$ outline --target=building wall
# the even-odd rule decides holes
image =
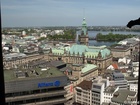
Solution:
[[[130,50],[119,50],[115,49],[117,50],[111,50],[113,57],[117,58],[124,57],[127,55],[131,55],[131,54]]]
[[[111,98],[113,98],[115,92],[118,91],[119,88],[117,87],[114,92],[110,93],[111,92],[104,92],[104,102],[107,103],[111,103],[111,101],[112,103]]]
[[[67,85],[67,77],[65,76],[58,76],[60,77],[44,78],[37,78],[22,80],[21,78],[18,80],[9,81],[5,82],[5,91],[6,101],[6,105],[18,105],[23,104],[27,105],[34,104],[42,104],[46,105],[55,104],[61,104],[66,102],[66,98],[63,96],[67,93],[66,92],[63,87]],[[61,82],[60,83],[60,85],[58,86],[56,82],[57,81]],[[45,82],[45,86],[44,84]],[[43,85],[40,85],[41,84]],[[49,85],[50,84],[52,85]]]
[[[129,86],[129,90],[132,91],[138,92],[138,84],[130,84]]]
[[[76,91],[76,95],[75,96],[76,102],[77,102],[83,105],[93,105],[92,102],[91,98],[92,94],[91,90],[85,90],[81,88],[77,87]],[[78,89],[78,90],[77,91],[77,89]],[[78,91],[79,90],[81,91]]]
[[[74,88],[73,84],[70,84],[64,87],[65,91],[66,89],[67,95],[66,93],[65,97],[67,100],[73,99],[75,94],[74,93]]]
[[[40,59],[44,59],[44,55],[33,55],[26,57],[22,58],[18,58],[14,60],[6,60],[8,61],[4,60],[3,62],[4,68],[14,68],[16,64],[17,66],[18,64],[18,66],[32,61],[35,60]]]
[[[110,103],[111,101],[111,97],[112,99],[113,95],[112,93],[104,93],[104,102],[106,103]]]
[[[5,93],[10,93],[24,91],[33,90],[40,89],[39,87],[38,86],[39,83],[47,83],[52,82],[50,83],[54,82],[53,83],[56,81],[60,81],[60,86],[66,86],[67,84],[67,77],[65,76],[60,76],[58,77],[43,78],[24,79],[22,81],[21,79],[12,81],[5,82]],[[52,87],[42,87],[41,89],[45,88],[51,88],[55,86],[50,86]]]
[[[88,39],[89,41],[88,35],[84,36],[85,35],[79,35],[79,40],[80,44],[88,45]]]
[[[73,82],[73,86],[78,86],[76,85],[80,83],[84,80],[90,80],[98,76],[98,69],[92,71],[91,69],[92,72],[82,75],[82,73],[79,77],[79,79]]]
[[[104,95],[105,87],[106,89],[109,85],[110,84],[108,79],[103,79],[100,77],[99,77],[96,79],[94,80],[98,82],[94,82],[94,81],[93,79],[92,88],[92,97],[93,105],[95,104],[96,105],[101,105],[104,101]]]
[[[82,80],[89,80],[92,79],[93,77],[97,77],[98,76],[98,69],[96,68],[96,70],[91,70],[91,72],[87,74],[84,75],[84,74],[81,74],[81,76],[80,79],[82,79]],[[82,76],[83,75],[83,76]]]
[[[34,55],[19,59],[17,59],[9,61],[3,61],[4,67],[7,68],[14,68],[15,65],[20,65],[25,64],[34,60],[40,59],[49,60],[49,61],[52,60],[61,60],[66,63],[82,64],[87,63],[87,58],[83,57],[84,56],[80,56],[72,55],[74,56],[66,55],[56,55],[49,53],[50,54],[45,54],[41,55],[37,54],[39,55]],[[103,69],[109,66],[112,62],[112,57],[111,55],[109,56],[105,59],[101,59],[95,58],[97,59],[91,59],[91,63],[99,66],[100,69]]]

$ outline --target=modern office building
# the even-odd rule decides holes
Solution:
[[[6,105],[30,105],[34,104],[39,105],[56,105],[63,104],[66,102],[66,98],[64,96],[66,93],[64,86],[66,86],[68,82],[67,77],[66,75],[65,75],[55,67],[52,67],[48,68],[40,69],[42,68],[27,69],[23,69],[25,70],[19,68],[15,70],[6,70],[4,71],[5,83],[5,89]]]
[[[109,79],[104,79],[101,77],[96,78],[94,81],[93,79],[92,88],[92,97],[93,105],[101,105],[104,101],[104,91],[109,85]]]

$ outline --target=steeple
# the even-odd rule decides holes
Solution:
[[[88,45],[88,35],[87,28],[87,24],[85,20],[85,18],[83,18],[82,26],[81,35],[79,36],[79,40],[80,44],[87,45]]]
[[[83,35],[87,35],[87,24],[85,18],[83,18],[82,27],[82,33]]]

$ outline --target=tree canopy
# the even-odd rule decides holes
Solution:
[[[119,41],[124,39],[129,38],[136,36],[137,35],[130,35],[132,34],[127,35],[119,34],[115,34],[111,33],[104,35],[100,33],[99,32],[96,36],[96,40],[99,41]]]

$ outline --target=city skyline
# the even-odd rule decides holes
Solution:
[[[13,1],[6,0],[2,0],[1,3],[2,26],[3,27],[18,27],[39,26],[80,26],[84,17],[86,18],[87,24],[89,26],[126,26],[127,22],[131,20],[139,18],[138,10],[140,9],[139,5],[140,1],[138,0],[126,0],[120,1],[122,0],[114,1],[108,0],[104,1],[98,0],[91,1],[93,0],[87,0],[89,1],[83,0],[78,1],[72,0],[23,0],[25,1],[17,0],[11,0]]]

